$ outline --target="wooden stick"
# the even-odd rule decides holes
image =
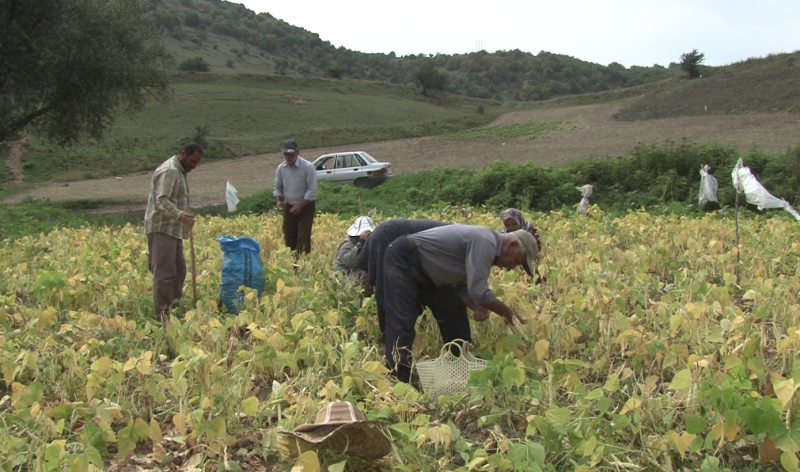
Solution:
[[[735,208],[735,234],[736,238],[737,260],[735,271],[736,282],[737,288],[740,284],[740,242],[739,223],[738,219],[739,203],[739,189],[737,188]]]
[[[197,294],[196,273],[196,259],[193,232],[192,228],[189,228],[190,244],[191,255],[192,277],[193,299],[193,308],[196,308],[198,298]]]

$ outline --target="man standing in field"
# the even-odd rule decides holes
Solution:
[[[288,139],[283,142],[281,148],[285,161],[278,165],[274,182],[274,189],[273,193],[276,199],[276,207],[283,215],[283,231],[285,243],[299,258],[300,253],[309,254],[311,247],[311,235],[315,211],[315,201],[317,190],[316,170],[311,163],[299,156],[299,150],[296,141],[292,139]]]
[[[527,230],[519,230],[502,235],[489,228],[469,225],[447,225],[396,238],[389,246],[384,257],[383,281],[385,293],[385,323],[386,327],[385,354],[387,365],[400,381],[408,383],[411,375],[411,352],[415,334],[415,325],[423,306],[428,306],[437,322],[445,343],[458,339],[470,341],[471,335],[468,317],[462,303],[475,311],[474,317],[478,322],[487,319],[489,311],[499,314],[510,324],[524,321],[516,311],[499,300],[489,288],[488,279],[492,266],[511,269],[521,265],[530,276],[539,250],[534,237]],[[451,297],[436,296],[437,289],[447,286],[456,286],[456,295]]]
[[[187,239],[195,221],[195,215],[189,211],[189,191],[187,174],[199,164],[204,154],[204,149],[199,144],[191,142],[183,146],[178,155],[172,157],[160,165],[154,172],[145,216],[145,230],[148,240],[150,268],[154,277],[153,294],[157,317],[164,323],[167,319],[170,310],[181,297],[186,274],[186,266],[183,250],[183,240]]]

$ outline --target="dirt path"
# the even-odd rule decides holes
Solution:
[[[12,143],[10,147],[6,162],[7,166],[14,176],[13,185],[19,185],[24,183],[24,176],[22,170],[22,157],[28,149],[24,144],[28,137],[23,137],[23,138]]]
[[[761,152],[782,153],[787,147],[800,145],[797,133],[800,116],[793,114],[712,115],[629,122],[615,121],[613,116],[619,108],[619,104],[601,104],[578,107],[511,112],[500,117],[494,125],[535,122],[558,121],[567,123],[565,129],[547,133],[535,139],[515,139],[504,143],[466,142],[436,138],[418,138],[310,149],[300,149],[301,155],[311,161],[321,154],[349,149],[366,151],[380,160],[392,162],[394,173],[399,174],[444,167],[480,169],[499,159],[519,164],[531,161],[541,166],[559,165],[577,159],[615,157],[628,153],[639,143],[644,144],[687,141],[716,143],[748,153],[755,145]],[[240,198],[271,187],[275,169],[282,158],[278,152],[229,160],[204,162],[189,176],[193,207],[224,203],[226,180],[237,188]],[[66,200],[75,199],[109,199],[126,202],[109,208],[143,209],[149,191],[151,172],[101,179],[48,185],[14,197],[9,201],[18,202],[28,195],[38,199]]]

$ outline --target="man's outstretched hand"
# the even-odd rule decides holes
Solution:
[[[513,326],[515,325],[515,321],[525,325],[526,321],[515,310],[499,300],[494,301],[485,303],[481,305],[484,308],[496,313],[504,318],[509,325]]]
[[[515,320],[521,324],[526,324],[526,320],[522,318],[520,314],[514,310],[512,308],[511,310],[507,317],[505,317],[507,323],[513,326]]]
[[[487,320],[490,316],[489,310],[481,306],[473,307],[473,319],[477,322],[482,322]]]

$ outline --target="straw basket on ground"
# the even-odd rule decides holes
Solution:
[[[463,340],[454,340],[444,345],[438,358],[417,363],[416,367],[423,390],[431,393],[434,398],[443,395],[454,395],[466,391],[471,371],[484,369],[488,362],[482,359],[476,358],[470,351],[473,345]],[[454,351],[459,355],[453,354]]]

